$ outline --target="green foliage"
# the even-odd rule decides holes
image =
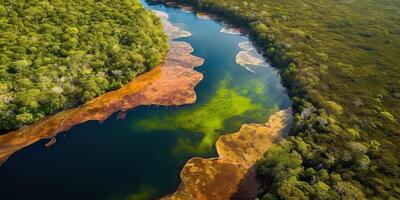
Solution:
[[[259,163],[259,173],[266,183],[261,189],[260,199],[400,199],[400,158],[400,127],[398,122],[400,110],[400,67],[400,36],[400,16],[398,12],[400,6],[397,1],[389,0],[378,1],[366,0],[355,1],[303,0],[247,0],[245,4],[242,0],[173,0],[192,5],[199,9],[217,14],[233,23],[247,27],[254,39],[272,60],[275,66],[281,69],[282,78],[292,97],[295,114],[295,121],[289,138],[266,153]]]
[[[54,113],[83,103],[110,90],[116,89],[131,80],[136,76],[152,68],[161,62],[167,50],[167,39],[163,32],[161,23],[151,12],[144,9],[137,0],[105,0],[101,1],[83,0],[60,1],[38,0],[3,0],[0,6],[0,130],[9,130],[35,122],[43,117]]]
[[[283,141],[280,146],[275,146],[271,147],[267,154],[265,155],[264,159],[260,161],[259,173],[265,176],[274,177],[274,180],[278,180],[284,178],[290,179],[291,177],[295,177],[303,170],[301,167],[302,159],[299,153],[295,151],[290,151],[292,150],[291,145],[294,145],[288,141]]]
[[[325,107],[331,112],[335,115],[339,115],[343,114],[343,109],[340,105],[333,101],[328,101],[324,102],[321,103],[325,104],[324,107]]]
[[[381,112],[382,117],[383,117],[393,122],[396,122],[396,120],[393,115],[389,112],[387,111],[383,111],[385,112]]]

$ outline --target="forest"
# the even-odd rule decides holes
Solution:
[[[57,0],[1,0],[0,9],[0,129],[3,133],[35,122],[47,116],[68,108],[75,107],[91,99],[108,91],[117,89],[142,73],[147,71],[162,62],[168,48],[166,35],[164,34],[160,20],[151,12],[143,8],[137,0],[71,0],[67,1]]]
[[[293,102],[295,120],[288,138],[270,149],[258,163],[258,174],[263,183],[258,197],[263,200],[288,199],[400,199],[400,114],[400,26],[400,2],[393,0],[374,1],[370,0],[341,0],[337,1],[321,0],[317,1],[305,0],[166,0],[194,6],[198,10],[217,14],[230,22],[248,29],[254,40],[276,67],[280,69],[284,84],[287,88]]]

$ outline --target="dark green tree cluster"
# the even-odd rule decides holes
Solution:
[[[400,27],[399,2],[392,0],[375,1],[367,0],[354,1],[306,0],[174,0],[174,2],[189,4],[200,10],[214,13],[233,23],[246,27],[259,46],[264,48],[265,53],[281,71],[284,84],[288,89],[293,102],[295,118],[290,137],[270,149],[259,162],[258,171],[263,184],[258,198],[263,199],[400,199],[400,105]]]
[[[103,93],[118,88],[140,74],[152,68],[161,62],[168,48],[166,36],[163,32],[162,25],[159,19],[149,11],[145,10],[137,0],[1,0],[0,9],[0,130],[10,130],[36,121],[55,112],[81,104]]]

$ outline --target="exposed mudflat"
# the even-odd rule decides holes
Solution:
[[[165,30],[170,38],[170,49],[165,59],[164,63],[148,72],[139,76],[126,85],[119,89],[100,96],[77,108],[64,111],[44,119],[34,124],[0,136],[0,164],[4,163],[13,153],[42,139],[50,138],[49,146],[53,145],[55,141],[54,137],[59,133],[65,131],[78,124],[93,120],[100,121],[104,121],[111,115],[116,112],[128,110],[141,105],[160,105],[167,106],[189,104],[196,102],[196,96],[194,88],[202,79],[203,75],[192,68],[202,65],[204,60],[191,54],[193,50],[190,44],[185,42],[171,41],[173,39],[190,35],[190,33],[182,30],[168,22],[168,15],[160,13],[157,15],[162,16]]]
[[[234,35],[238,35],[242,34],[241,29],[232,27],[223,27],[221,30],[222,34],[223,33]]]
[[[290,125],[292,121],[292,114],[290,109],[280,111],[272,115],[266,124],[246,124],[242,126],[239,132],[222,136],[217,140],[216,147],[219,157],[207,159],[196,157],[189,160],[181,171],[181,178],[182,182],[178,189],[174,193],[163,198],[170,200],[184,200],[188,199],[205,200],[225,200],[229,199],[234,195],[238,195],[239,186],[246,188],[243,184],[256,179],[253,167],[255,163],[272,144],[278,142],[287,133],[287,129]],[[241,188],[240,192],[249,193],[254,193],[254,191],[245,191]]]
[[[180,6],[180,7],[183,12],[190,13],[191,13],[195,10],[191,7],[189,6],[185,6],[184,5]]]
[[[208,20],[214,19],[217,17],[214,15],[202,12],[197,12],[197,14],[196,14],[199,19]]]
[[[254,69],[258,67],[264,67],[268,66],[261,54],[258,53],[256,49],[252,46],[250,42],[243,42],[239,44],[239,46],[242,50],[237,54],[236,59],[236,63],[244,67],[248,70],[254,72]]]
[[[161,20],[163,24],[165,32],[168,34],[170,40],[171,40],[179,38],[190,37],[192,34],[190,32],[183,30],[177,26],[173,25],[168,19],[169,19],[169,15],[166,13],[161,11],[153,10],[153,11]]]

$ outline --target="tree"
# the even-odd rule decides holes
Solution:
[[[53,114],[58,111],[87,101],[112,89],[116,89],[131,80],[138,74],[142,73],[159,64],[165,55],[168,48],[166,36],[163,32],[162,23],[151,12],[144,9],[137,0],[99,1],[84,0],[60,1],[38,0],[22,0],[18,1],[6,0],[0,6],[0,85],[11,83],[7,89],[11,97],[7,103],[1,102],[0,125],[0,130],[9,130],[17,128],[22,125],[32,123],[47,115]],[[117,70],[121,73],[111,73]]]

